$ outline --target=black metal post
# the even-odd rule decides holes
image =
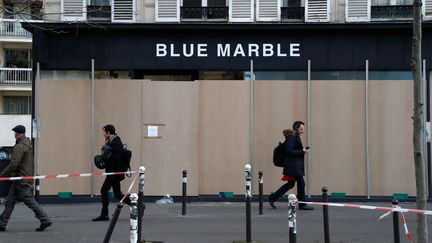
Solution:
[[[124,205],[120,202],[119,202],[116,207],[116,209],[112,218],[110,222],[109,228],[108,229],[105,235],[105,239],[104,237],[103,243],[109,243],[112,233],[115,227],[117,221],[119,217],[119,215],[123,206]]]
[[[144,212],[144,184],[145,172],[145,168],[144,166],[140,166],[139,171],[139,179],[138,198],[138,242],[141,242],[142,224],[142,219]]]
[[[252,195],[251,188],[251,167],[248,163],[245,167],[246,192],[245,196],[246,206],[246,243],[250,243],[252,242],[251,237],[251,199]]]
[[[288,217],[289,235],[289,243],[296,243],[296,210],[295,206],[297,199],[295,195],[294,194],[290,194],[288,197],[289,201],[288,213]]]
[[[263,172],[261,171],[260,170],[258,174],[259,176],[259,215],[263,215]]]
[[[396,243],[400,243],[400,239],[399,222],[399,212],[393,212],[393,220],[394,238],[394,242]],[[392,203],[392,204],[395,208],[398,204],[398,200],[393,200]]]
[[[182,188],[182,215],[186,215],[186,203],[187,187],[187,171],[185,170],[183,170],[182,175],[183,173]]]
[[[329,228],[329,218],[328,209],[328,205],[323,205],[323,213],[324,233],[325,243],[330,243]],[[322,187],[322,201],[324,202],[328,202],[328,198],[327,191],[328,191],[327,187]]]

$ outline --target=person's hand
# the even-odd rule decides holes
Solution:
[[[310,151],[309,150],[305,148],[303,148],[303,153],[306,154]]]

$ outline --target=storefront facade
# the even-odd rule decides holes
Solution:
[[[322,186],[328,186],[330,191],[359,196],[390,196],[394,193],[415,194],[415,185],[412,140],[412,127],[413,83],[410,74],[411,52],[411,23],[327,24],[290,25],[256,24],[107,24],[101,25],[41,23],[23,26],[33,32],[34,67],[39,67],[33,89],[35,99],[34,116],[39,123],[39,174],[50,174],[95,171],[91,157],[97,153],[102,142],[102,126],[108,123],[115,124],[123,140],[134,151],[133,166],[146,165],[146,195],[181,194],[179,183],[182,170],[187,169],[190,175],[188,192],[192,195],[213,195],[226,190],[242,195],[244,185],[243,171],[245,163],[251,163],[256,179],[258,171],[264,171],[266,195],[280,185],[281,170],[271,163],[274,145],[283,140],[281,132],[297,120],[305,120],[308,130],[302,140],[312,148],[307,163],[307,190],[309,195],[318,195]],[[75,180],[68,190],[76,194],[97,194],[102,178]],[[423,56],[427,75],[431,67],[431,25],[425,23],[423,33]],[[41,195],[51,195],[65,190],[63,184],[53,181],[41,181]],[[146,138],[148,124],[161,124],[161,138]],[[235,72],[236,80],[219,77]]]

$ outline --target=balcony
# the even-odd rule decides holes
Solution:
[[[304,7],[281,7],[281,20],[284,21],[304,21]]]
[[[2,87],[6,86],[12,88],[31,88],[32,84],[32,69],[30,68],[0,68],[0,87]]]
[[[399,20],[412,19],[413,15],[413,6],[411,5],[390,5],[392,6],[386,5],[388,6],[371,6],[371,19],[374,20]]]
[[[9,37],[21,39],[25,39],[30,42],[32,37],[31,33],[24,29],[21,25],[21,21],[17,19],[0,19],[0,24],[1,22],[0,29],[0,37]]]
[[[181,7],[181,20],[184,21],[228,21],[228,7]]]

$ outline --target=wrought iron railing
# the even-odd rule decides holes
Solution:
[[[281,7],[281,17],[282,21],[299,20],[304,20],[304,7]]]
[[[23,21],[16,19],[0,19],[0,36],[15,37],[26,37],[31,38],[32,34],[23,28],[22,29],[21,22]]]
[[[218,20],[227,21],[228,19],[228,7],[181,7],[181,19],[184,20],[200,20],[204,21],[209,20]]]
[[[411,5],[390,5],[385,6],[371,6],[371,19],[403,19],[412,18],[413,16],[413,6]]]
[[[17,86],[26,87],[31,86],[32,82],[32,69],[30,68],[0,68],[0,86]]]

